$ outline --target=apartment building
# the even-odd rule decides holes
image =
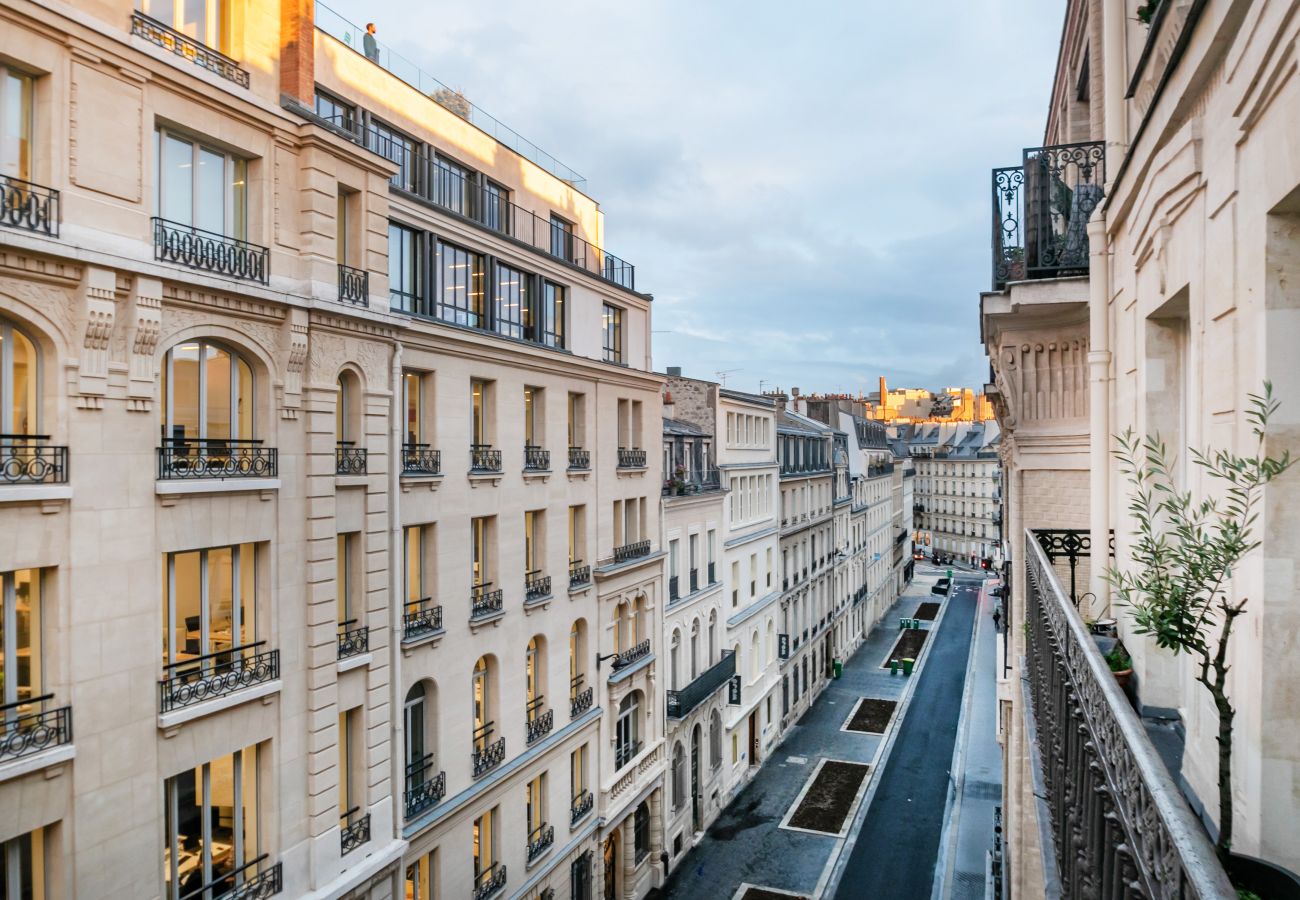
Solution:
[[[0,842],[7,888],[24,897],[591,897],[639,898],[663,877],[664,733],[657,671],[665,601],[660,519],[660,377],[650,372],[650,296],[637,292],[633,267],[604,251],[603,215],[578,176],[324,7],[311,4],[17,3],[0,8],[0,105],[18,133],[0,142],[0,582],[3,604]]]
[[[1300,144],[1300,81],[1289,50],[1300,35],[1295,1],[1148,3],[1141,19],[1122,0],[1070,1],[1065,14],[1041,145],[1009,152],[1008,167],[993,170],[993,284],[981,297],[981,333],[993,367],[990,391],[1003,432],[1010,615],[1004,635],[999,733],[1004,749],[1003,822],[1007,854],[993,846],[997,882],[1013,896],[1042,896],[1047,883],[1074,894],[1111,884],[1112,860],[1124,860],[1126,882],[1145,895],[1237,896],[1211,845],[1221,824],[1216,710],[1196,678],[1195,658],[1172,656],[1135,631],[1129,610],[1115,603],[1104,570],[1131,565],[1135,525],[1129,506],[1131,488],[1113,455],[1116,433],[1161,434],[1179,483],[1196,503],[1218,494],[1216,483],[1198,470],[1190,447],[1254,453],[1249,397],[1269,381],[1283,405],[1267,437],[1266,454],[1297,453],[1296,404],[1300,402],[1295,276],[1300,258],[1300,160],[1282,150]],[[1232,743],[1233,875],[1251,871],[1249,856],[1283,868],[1276,891],[1300,870],[1300,806],[1292,775],[1300,764],[1296,728],[1300,660],[1292,650],[1298,623],[1295,598],[1297,480],[1294,470],[1265,489],[1253,533],[1262,542],[1233,568],[1224,585],[1231,599],[1250,598],[1229,650],[1228,692],[1237,711]],[[1096,641],[1120,642],[1132,658],[1132,677],[1124,691],[1111,678]],[[1084,853],[1068,835],[1094,835]],[[1102,623],[1090,634],[1084,618]]]

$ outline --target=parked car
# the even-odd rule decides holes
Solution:
[[[927,558],[926,554],[922,551],[919,550],[914,552],[913,557],[914,561],[923,561]]]

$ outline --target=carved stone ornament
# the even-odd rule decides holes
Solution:
[[[129,376],[127,395],[130,399],[129,408],[134,411],[148,411],[154,392],[154,358],[161,333],[162,319],[162,284],[159,279],[136,277],[132,286],[128,314],[132,332],[130,343]]]
[[[296,419],[301,405],[303,375],[308,356],[309,342],[308,314],[305,310],[291,309],[285,323],[285,342],[284,376],[281,403],[281,417],[287,419]]]
[[[111,270],[87,266],[80,289],[84,300],[84,330],[78,370],[77,389],[80,407],[99,409],[102,405],[102,397],[107,394],[108,380],[109,348],[116,316],[116,274]]]

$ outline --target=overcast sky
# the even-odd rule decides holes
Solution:
[[[731,387],[871,391],[882,373],[896,386],[983,385],[988,370],[978,338],[978,292],[989,288],[990,167],[1018,163],[1022,147],[1040,144],[1062,19],[1063,0],[803,0],[797,4],[757,0],[477,0],[467,3],[331,0],[329,5],[355,22],[376,20],[379,38],[584,176],[605,213],[607,249],[636,265],[637,288],[653,294],[655,368],[682,365],[686,375],[717,380],[723,370]]]

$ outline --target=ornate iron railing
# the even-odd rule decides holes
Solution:
[[[1037,544],[1042,548],[1049,562],[1055,563],[1059,559],[1064,558],[1068,563],[1070,575],[1070,598],[1077,608],[1080,596],[1077,590],[1077,570],[1080,559],[1091,558],[1091,532],[1086,529],[1041,529],[1033,531]],[[1114,557],[1114,533],[1112,529],[1109,533],[1109,557]]]
[[[614,548],[613,559],[614,563],[620,563],[625,562],[645,556],[650,553],[651,543],[649,540],[642,540]]]
[[[340,623],[337,639],[337,658],[341,660],[368,652],[368,625],[350,629],[346,626],[354,625],[357,620],[351,619]]]
[[[367,813],[343,826],[340,832],[340,843],[341,855],[347,855],[369,841],[371,837],[371,815]],[[355,806],[344,815],[344,821],[349,820],[360,808]]]
[[[405,818],[409,819],[440,802],[446,793],[446,777],[444,771],[433,772],[434,758],[432,752],[406,765],[404,798]]]
[[[532,862],[553,845],[554,841],[554,829],[552,825],[543,824],[530,832],[527,847],[527,862]]]
[[[632,647],[617,653],[612,663],[613,670],[621,669],[649,655],[651,648],[651,643],[649,639],[645,639]]]
[[[403,642],[412,641],[433,633],[443,631],[443,610],[441,605],[431,605],[431,597],[405,603],[403,618]]]
[[[266,645],[265,640],[253,643],[165,665],[163,670],[168,673],[159,683],[160,712],[164,713],[208,700],[224,697],[250,687],[272,681],[279,677],[279,649],[255,650]]]
[[[530,471],[545,471],[550,469],[550,458],[548,449],[533,445],[525,445],[524,452],[524,469]]]
[[[493,448],[487,444],[470,444],[470,453],[471,471],[478,472],[500,472],[502,468],[501,451]]]
[[[1076,609],[1064,592],[1035,532],[1026,533],[1026,673],[1033,723],[1060,879],[1071,898],[1231,898],[1236,897],[1205,833],[1159,757]]]
[[[368,271],[350,267],[342,264],[338,264],[338,301],[358,306],[367,307],[369,294]]]
[[[721,489],[720,474],[719,470],[715,468],[689,472],[679,479],[671,479],[665,482],[661,491],[664,496],[681,495],[689,495],[717,491]]]
[[[230,57],[179,32],[167,25],[140,12],[132,12],[131,33],[187,59],[191,62],[245,88],[249,87],[250,79],[249,73]]]
[[[503,736],[494,741],[489,741],[490,731],[490,725],[489,730],[485,732],[481,740],[476,737],[476,744],[472,751],[472,773],[474,778],[480,777],[493,769],[505,760],[505,740]]]
[[[263,441],[252,439],[198,439],[179,438],[165,440],[158,450],[158,480],[177,480],[275,477],[278,472],[278,456],[276,448],[262,446]]]
[[[338,441],[336,448],[336,475],[363,475],[367,473],[367,449],[363,447],[356,447],[354,441]]]
[[[618,468],[645,468],[647,464],[647,451],[643,449],[631,448],[618,448],[617,462]]]
[[[551,595],[551,578],[536,571],[526,573],[525,580],[525,592],[526,600],[537,600]]]
[[[42,233],[52,237],[58,237],[60,224],[60,191],[0,173],[0,226]]]
[[[526,719],[526,744],[531,745],[552,731],[554,723],[554,711],[549,709],[530,719]]]
[[[404,443],[402,449],[402,471],[404,475],[427,476],[441,474],[440,457],[440,450],[430,448],[428,443]]]
[[[571,589],[590,583],[591,577],[591,569],[590,565],[584,565],[581,560],[570,561],[569,570],[569,585]]]
[[[55,697],[52,693],[0,706],[0,763],[37,753],[55,747],[72,743],[72,715],[70,706],[47,707],[47,703]]]
[[[0,484],[45,484],[68,483],[68,447],[49,444],[49,435],[0,434]]]
[[[193,889],[180,896],[179,900],[262,900],[277,895],[283,888],[282,865],[279,861],[269,867],[264,865],[269,858],[269,854],[265,854],[215,878],[212,882]],[[247,871],[256,867],[261,871],[248,876]]]
[[[262,246],[188,225],[155,217],[152,219],[156,260],[182,265],[192,269],[267,284],[269,280],[269,249]]]
[[[494,863],[482,872],[475,876],[474,883],[473,900],[487,900],[503,889],[506,883],[506,866],[502,863]]]
[[[993,288],[1000,291],[1011,281],[1088,273],[1090,258],[1086,226],[1091,214],[1104,197],[1105,169],[1105,144],[1100,141],[1024,149],[1022,165],[992,170],[993,228]]]
[[[479,585],[471,587],[471,619],[477,619],[489,616],[502,611],[503,607],[503,589],[490,589],[490,583]]]
[[[585,470],[590,468],[590,451],[586,449],[577,447],[569,447],[568,456],[569,461],[567,466],[571,469]]]
[[[727,683],[735,673],[735,658],[733,652],[729,650],[724,653],[723,658],[701,674],[681,690],[668,690],[666,705],[667,717],[679,719],[683,718]]]
[[[589,790],[584,789],[575,797],[571,800],[571,824],[577,823],[591,811],[594,807],[594,794]]]
[[[592,686],[575,694],[571,699],[571,718],[576,718],[591,708],[594,701],[594,691]]]

